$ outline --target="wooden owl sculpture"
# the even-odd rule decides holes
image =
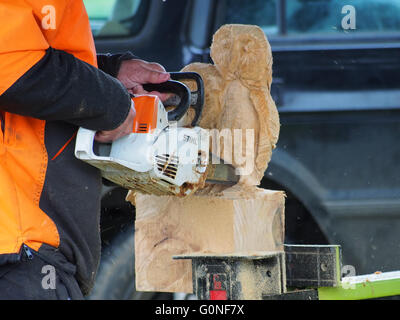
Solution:
[[[234,165],[241,177],[239,183],[250,186],[259,185],[270,160],[274,148],[278,140],[280,126],[278,113],[274,102],[270,94],[272,79],[272,52],[268,41],[264,33],[258,26],[246,25],[224,25],[214,34],[211,50],[211,57],[214,64],[193,63],[185,67],[182,71],[190,71],[199,73],[203,77],[205,88],[205,104],[202,116],[199,123],[200,128],[215,129],[209,132],[220,137],[211,141],[214,149],[219,141],[220,149],[215,149],[211,151],[219,150],[217,156]],[[192,114],[188,114],[180,125],[186,125],[191,122]],[[193,89],[193,84],[188,81],[187,85]]]

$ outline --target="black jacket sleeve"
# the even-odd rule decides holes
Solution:
[[[97,56],[97,60],[99,69],[100,69],[106,73],[114,77],[117,77],[121,64],[124,61],[134,59],[138,59],[138,57],[137,57],[130,52],[127,52],[123,54],[98,54]]]
[[[0,97],[0,110],[49,121],[60,120],[94,130],[113,130],[123,123],[129,112],[131,104],[130,95],[119,81],[102,71],[65,52],[49,48],[43,58],[36,64],[5,92]]]

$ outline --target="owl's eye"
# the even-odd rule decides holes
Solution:
[[[230,40],[226,38],[225,38],[221,41],[221,45],[225,48],[228,48],[230,45]]]

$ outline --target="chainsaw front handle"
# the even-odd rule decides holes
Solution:
[[[159,84],[146,84],[142,86],[147,92],[156,91],[164,93],[173,93],[177,96],[171,98],[164,102],[164,106],[177,106],[176,108],[168,112],[168,121],[179,121],[187,112],[190,106],[195,110],[195,115],[190,126],[194,127],[197,126],[203,111],[204,103],[204,83],[202,78],[198,73],[192,72],[169,72],[172,80]],[[186,85],[181,82],[179,82],[185,80],[192,80],[196,82],[197,90],[192,92],[189,89]]]
[[[204,103],[204,98],[205,94],[204,83],[202,78],[199,73],[193,72],[171,72],[170,74],[172,79],[177,81],[188,80],[192,80],[196,82],[196,86],[197,90],[192,92],[191,93],[190,105],[195,111],[195,115],[192,121],[191,126],[193,127],[197,126],[203,111]]]
[[[143,85],[144,90],[149,92],[156,91],[162,93],[173,93],[180,97],[180,101],[177,107],[167,113],[169,122],[178,121],[185,115],[188,110],[190,106],[190,102],[191,96],[189,88],[184,84],[180,82],[174,80],[170,80],[164,83],[156,84],[147,84]]]

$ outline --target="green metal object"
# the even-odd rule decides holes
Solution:
[[[318,288],[318,294],[319,300],[359,300],[377,298],[400,295],[400,271],[393,271],[395,272],[377,273],[366,275],[342,278],[340,286],[336,287],[324,287]]]

